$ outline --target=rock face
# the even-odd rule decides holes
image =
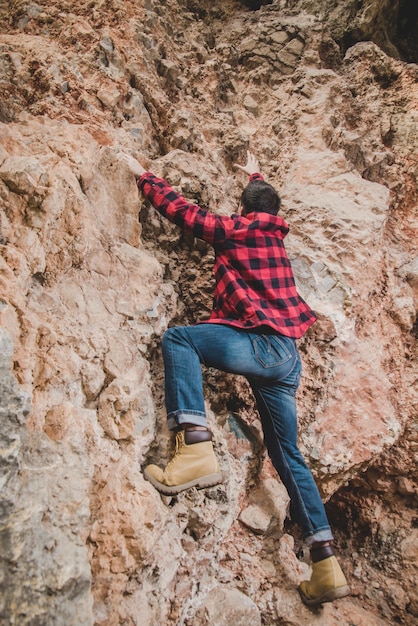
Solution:
[[[13,345],[5,329],[0,327],[1,455],[1,555],[0,559],[2,595],[0,609],[3,623],[36,623],[49,624],[58,623],[93,624],[91,585],[91,570],[89,566],[87,549],[82,534],[89,517],[88,491],[90,482],[89,463],[82,450],[71,450],[69,446],[62,448],[40,433],[26,428],[27,418],[31,408],[28,394],[19,388],[10,371]]]
[[[174,0],[167,1],[53,2],[14,2],[0,8],[0,392],[1,437],[0,616],[4,624],[221,626],[225,624],[359,625],[418,624],[416,356],[418,283],[417,236],[418,146],[416,8],[411,0],[360,3],[312,0],[259,2]],[[257,414],[246,381],[211,370],[204,371],[208,414],[226,484],[203,491],[189,491],[175,498],[161,497],[143,477],[141,466],[150,461],[164,461],[172,447],[165,423],[160,339],[168,325],[192,323],[208,316],[211,304],[213,251],[202,242],[189,240],[142,201],[129,173],[116,157],[121,150],[137,155],[187,197],[217,213],[233,213],[246,180],[232,166],[244,160],[247,148],[258,154],[265,177],[281,191],[284,214],[291,227],[287,247],[302,295],[318,313],[319,320],[299,343],[305,372],[299,395],[300,444],[324,495],[353,596],[313,612],[302,606],[295,586],[310,573],[298,532],[287,517],[288,497],[265,455]]]

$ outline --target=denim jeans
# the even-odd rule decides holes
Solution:
[[[332,540],[332,535],[324,507],[315,481],[298,448],[297,441],[297,417],[295,396],[301,377],[301,361],[295,340],[278,334],[263,334],[237,329],[226,325],[206,323],[194,326],[169,328],[164,336],[162,343],[165,371],[165,395],[169,429],[174,429],[185,422],[206,427],[206,418],[203,392],[201,364],[228,372],[246,376],[254,393],[264,433],[264,442],[271,460],[290,496],[292,518],[299,524],[308,546],[317,541]]]

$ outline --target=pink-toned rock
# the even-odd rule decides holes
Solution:
[[[400,3],[308,2],[169,2],[164,5],[126,1],[117,5],[72,3],[70,13],[57,3],[0,6],[0,368],[1,455],[3,575],[0,620],[27,623],[179,625],[283,623],[327,626],[356,624],[411,623],[418,613],[413,503],[416,492],[416,433],[417,185],[416,43],[400,13]],[[341,558],[356,595],[312,613],[302,605],[295,587],[310,568],[296,557],[302,542],[287,533],[288,497],[266,458],[260,424],[249,386],[243,379],[203,370],[208,414],[225,483],[213,489],[183,493],[175,499],[163,497],[142,478],[142,466],[151,461],[165,462],[172,452],[172,438],[165,425],[163,369],[159,345],[167,325],[192,323],[207,315],[211,307],[214,253],[203,243],[184,236],[141,200],[133,178],[117,158],[121,150],[139,156],[146,167],[163,176],[191,200],[223,215],[237,211],[245,179],[232,165],[245,159],[247,148],[256,152],[267,180],[279,188],[290,233],[286,240],[300,292],[318,313],[319,321],[299,343],[305,372],[298,395],[301,447],[327,500]]]

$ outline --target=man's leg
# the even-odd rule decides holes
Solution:
[[[169,430],[175,430],[183,424],[189,424],[207,428],[203,389],[200,353],[194,337],[198,334],[195,329],[200,327],[177,327],[168,329],[163,337],[162,346],[165,374],[165,400]]]
[[[224,325],[208,324],[185,327],[170,328],[163,337],[162,348],[165,370],[165,397],[168,423],[169,429],[180,430],[177,435],[176,454],[164,470],[154,465],[148,466],[143,473],[157,489],[166,494],[179,492],[191,486],[202,487],[221,482],[222,478],[213,451],[210,432],[207,428],[202,383],[201,364],[234,373],[255,374],[261,367],[254,357],[253,343],[248,333]]]
[[[212,486],[222,482],[222,475],[213,449],[211,432],[207,428],[202,384],[201,361],[198,349],[192,337],[203,332],[192,332],[196,327],[178,327],[169,329],[164,335],[162,344],[165,372],[165,396],[168,425],[171,430],[178,431],[176,435],[176,450],[174,456],[164,470],[155,465],[150,465],[144,469],[144,476],[161,492],[167,495],[176,494],[194,486],[200,488]],[[206,342],[202,336],[203,345]]]
[[[279,382],[268,384],[250,381],[254,392],[263,428],[265,445],[273,464],[288,492],[291,500],[291,515],[300,527],[308,545],[321,541],[332,541],[333,538],[323,503],[313,476],[306,464],[298,447],[297,438],[297,419],[294,380],[298,379],[298,364],[294,370],[286,379],[285,383]]]
[[[252,381],[252,385],[261,417],[266,445],[269,455],[291,498],[291,512],[296,522],[300,525],[306,541],[310,548],[312,564],[312,575],[310,580],[301,582],[299,590],[302,599],[309,607],[349,595],[349,588],[344,575],[336,559],[332,545],[332,535],[324,507],[314,479],[298,448],[297,441],[297,428],[296,405],[294,396],[299,380],[299,365],[297,365],[291,374],[284,380],[270,385],[262,384],[258,381]]]

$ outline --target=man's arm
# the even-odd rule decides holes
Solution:
[[[138,186],[144,195],[161,214],[187,232],[198,238],[202,239],[212,245],[225,239],[227,235],[236,225],[235,219],[227,216],[220,216],[203,209],[189,202],[168,185],[166,181],[155,176],[144,168],[132,155],[121,153],[118,158],[125,163],[136,178]],[[243,166],[237,165],[237,167],[252,177],[258,172],[258,163],[253,155],[248,152],[247,164]]]
[[[212,245],[224,241],[227,235],[235,227],[235,220],[230,217],[217,215],[196,205],[191,203],[173,189],[166,181],[155,176],[149,172],[145,172],[137,182],[138,186],[145,198],[149,200],[159,213],[178,226],[185,232],[205,241]]]

